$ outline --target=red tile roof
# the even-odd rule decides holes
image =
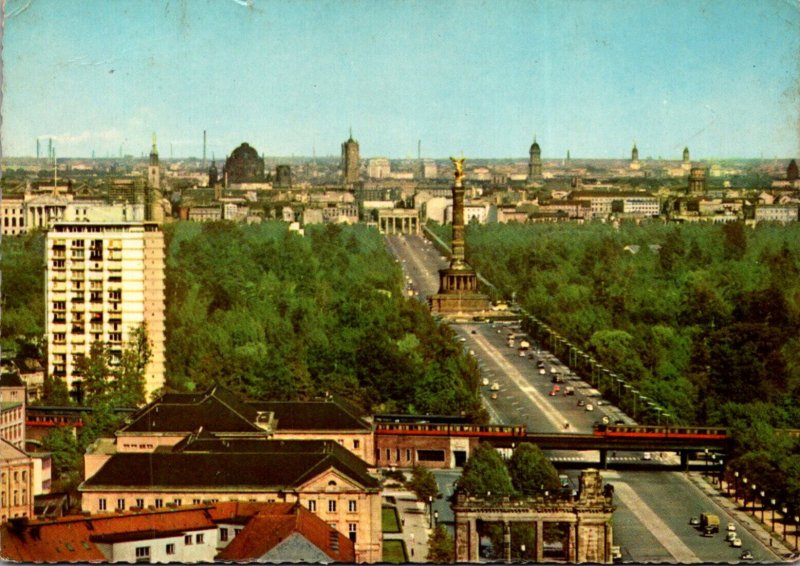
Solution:
[[[142,540],[156,538],[180,532],[217,528],[206,505],[183,508],[84,516],[69,516],[51,520],[34,520],[26,523],[4,524],[0,533],[0,553],[4,559],[26,562],[89,562],[106,561],[105,557],[95,545],[95,541],[130,540]]]
[[[224,560],[253,560],[261,557],[294,533],[300,534],[336,562],[355,563],[355,552],[353,543],[346,536],[332,528],[321,519],[300,505],[286,504],[266,504],[265,508],[252,517],[243,529],[226,548],[218,554],[217,559]],[[239,511],[231,511],[230,515],[235,515]]]

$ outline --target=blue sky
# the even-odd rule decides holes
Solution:
[[[2,138],[5,155],[35,155],[37,137],[53,137],[58,156],[81,156],[148,152],[152,131],[157,131],[161,156],[201,156],[203,130],[208,130],[208,156],[222,157],[244,140],[266,155],[337,155],[351,125],[363,156],[414,157],[421,138],[423,156],[523,157],[535,134],[546,156],[614,158],[627,156],[635,140],[642,156],[677,158],[686,144],[696,159],[715,157],[796,157],[800,152],[800,5],[790,0],[597,1],[311,0],[6,0],[3,46],[4,80]]]

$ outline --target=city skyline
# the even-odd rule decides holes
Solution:
[[[4,39],[3,155],[35,156],[37,138],[43,142],[42,156],[51,137],[60,158],[146,153],[151,132],[156,130],[163,157],[202,157],[203,129],[208,131],[207,157],[221,159],[244,139],[265,155],[336,155],[351,126],[364,156],[415,157],[420,139],[424,158],[460,154],[483,158],[525,157],[535,135],[546,159],[571,153],[572,158],[625,159],[635,141],[643,158],[679,159],[685,145],[695,158],[795,157],[800,150],[796,54],[800,48],[800,13],[790,3],[657,2],[505,2],[488,6],[475,2],[424,3],[402,2],[370,4],[328,2],[308,3],[243,1],[175,3],[83,2],[68,7],[64,2],[19,0],[6,3]]]

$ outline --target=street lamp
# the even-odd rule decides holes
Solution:
[[[753,516],[755,516],[755,505],[757,494],[757,487],[755,483],[751,483],[751,488],[753,493],[752,502],[752,506]]]
[[[435,510],[434,513],[434,526],[437,526],[438,524],[438,517],[439,515],[438,510]]]
[[[775,498],[771,498],[770,500],[771,512],[771,532],[774,533],[775,531],[774,523],[775,519],[775,508],[776,502]]]
[[[738,501],[738,485],[739,471],[735,469],[734,474],[735,484],[734,489],[734,493],[735,501],[739,502]],[[730,486],[727,487],[730,488]]]
[[[748,495],[747,487],[748,481],[746,477],[743,477],[742,481],[743,483],[743,506],[746,511],[747,505],[747,493]]]
[[[709,459],[709,453],[708,448],[704,449],[705,471],[705,475],[707,480],[709,473],[708,475],[709,465],[708,463]]]
[[[794,517],[795,527],[795,551],[799,550],[798,549],[798,540],[799,528],[798,523],[800,523],[800,516],[795,515]]]
[[[428,495],[429,511],[429,516],[430,520],[429,523],[429,528],[433,528],[433,517],[432,500],[432,496]]]
[[[762,489],[760,492],[760,497],[761,517],[761,521],[763,524],[764,520],[765,494],[765,493],[764,489],[763,491]]]
[[[782,514],[783,530],[783,540],[786,541],[786,531],[787,519],[786,515],[788,511],[787,507],[786,506],[782,506],[781,510]]]

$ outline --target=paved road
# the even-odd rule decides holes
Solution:
[[[700,562],[737,561],[742,549],[731,548],[724,540],[725,532],[706,539],[689,522],[689,518],[705,511],[719,514],[724,529],[729,522],[734,523],[745,548],[752,551],[756,560],[775,561],[778,557],[752,536],[737,520],[689,481],[683,473],[667,471],[603,471],[606,481],[615,485],[615,544],[621,544],[626,561]],[[465,349],[477,358],[484,376],[489,379],[489,386],[482,387],[483,400],[495,422],[524,423],[530,431],[551,432],[564,430],[564,422],[569,423],[569,431],[590,432],[594,423],[605,415],[612,420],[627,419],[617,408],[603,402],[596,391],[578,379],[565,381],[559,394],[551,397],[551,367],[566,377],[568,370],[562,363],[530,340],[535,356],[519,356],[517,338],[514,349],[507,346],[508,333],[522,333],[511,325],[477,323],[453,325]],[[411,289],[417,291],[419,299],[438,290],[437,270],[447,264],[438,252],[421,237],[395,237],[388,238],[390,248],[402,265]],[[552,454],[554,460],[571,461],[597,461],[596,452],[562,452]],[[437,479],[446,497],[457,472],[437,472]],[[435,505],[443,522],[449,517],[445,498]],[[643,453],[618,453],[617,458],[627,460],[641,460]],[[563,388],[568,385],[575,387],[575,395],[563,396]],[[592,411],[578,405],[578,399],[593,405]],[[497,382],[496,399],[491,399],[491,385]],[[577,484],[577,471],[567,471]],[[541,360],[543,368],[536,367]]]

